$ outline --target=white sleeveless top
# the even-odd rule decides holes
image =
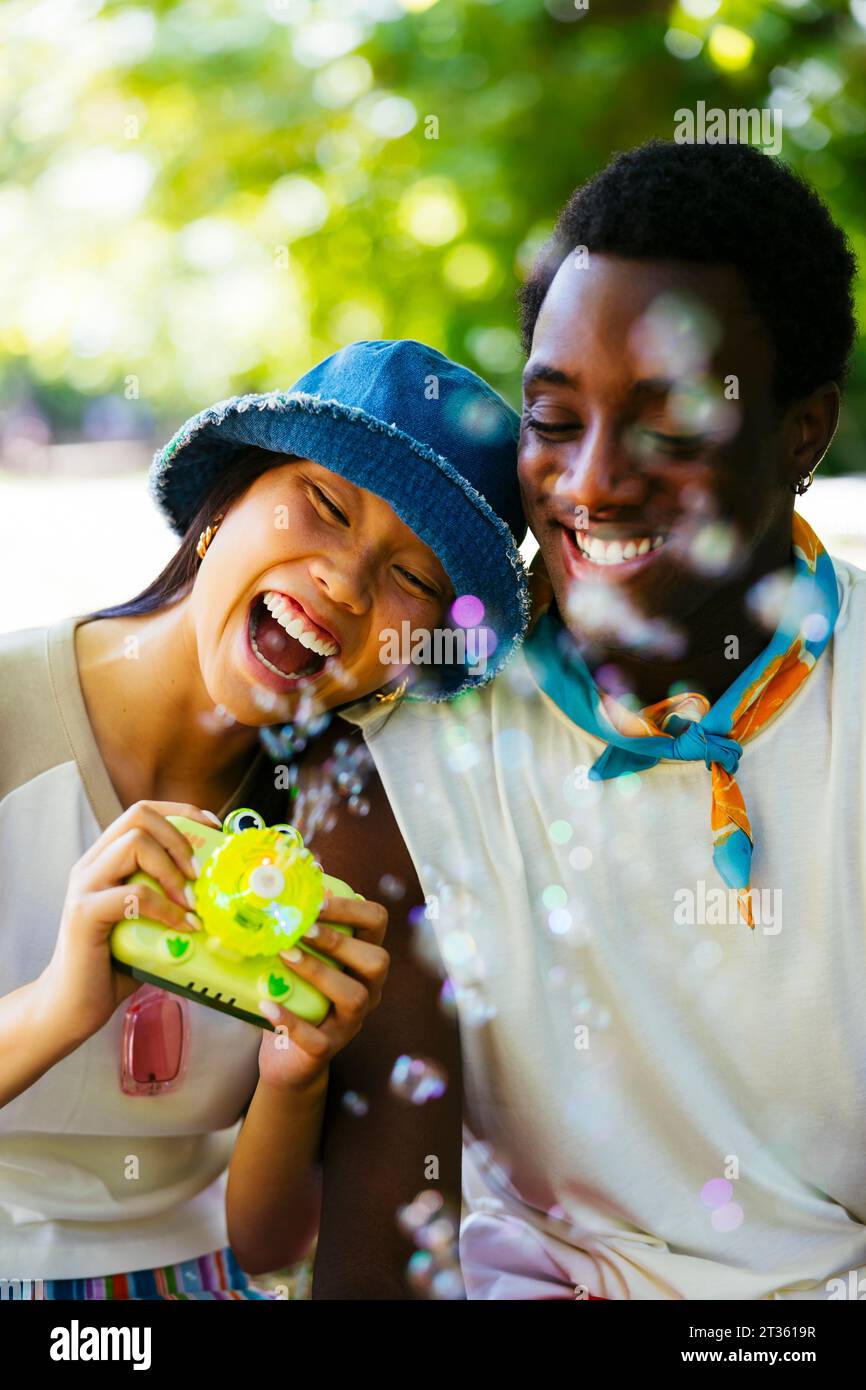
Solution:
[[[190,1052],[187,1072],[177,1091],[151,1096],[127,1096],[119,1089],[121,1040],[127,1000],[101,1029],[0,1110],[0,1277],[27,1279],[85,1278],[160,1266],[205,1254],[226,1245],[225,1194],[226,1170],[240,1126],[240,1115],[256,1088],[261,1031],[253,1025],[190,1002]],[[37,978],[53,954],[71,867],[123,810],[96,745],[80,686],[73,640],[77,619],[0,636],[0,996]],[[259,770],[263,749],[224,811],[230,808]],[[138,1159],[138,1177],[129,1178],[131,1155]]]
[[[438,943],[457,991],[463,1052],[466,1135],[461,1253],[469,1297],[485,1300],[596,1295],[614,1299],[840,1298],[850,1270],[866,1276],[866,573],[835,559],[842,608],[833,640],[795,696],[745,747],[737,776],[754,830],[752,888],[762,890],[763,921],[752,931],[729,911],[712,859],[709,773],[704,764],[666,760],[640,775],[589,783],[585,773],[606,745],[577,726],[538,688],[521,653],[492,685],[447,704],[355,705],[346,713],[364,732],[421,880]]]

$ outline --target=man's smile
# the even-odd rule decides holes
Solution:
[[[652,563],[665,545],[668,533],[664,531],[622,526],[606,523],[573,526],[560,521],[562,537],[561,547],[566,570],[573,578],[586,578],[594,572],[612,580],[628,577]]]

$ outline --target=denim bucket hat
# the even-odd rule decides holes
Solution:
[[[440,701],[489,682],[524,638],[530,609],[527,575],[517,546],[525,533],[516,469],[519,417],[481,377],[415,340],[357,341],[319,363],[286,391],[241,395],[221,401],[189,419],[154,457],[150,472],[150,491],[177,534],[184,534],[217,477],[242,449],[251,446],[308,459],[385,499],[401,519],[438,555],[458,597],[470,595],[483,603],[483,617],[471,619],[494,633],[482,671],[470,648],[466,662],[415,668],[407,698]],[[459,627],[447,613],[442,621],[456,632]]]

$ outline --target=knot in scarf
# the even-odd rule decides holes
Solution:
[[[742,747],[735,739],[707,730],[701,723],[691,722],[685,730],[674,738],[670,750],[671,757],[685,761],[698,761],[703,760],[708,769],[715,763],[719,764],[724,770],[732,775],[736,773],[742,752]]]

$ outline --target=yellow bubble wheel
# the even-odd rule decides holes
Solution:
[[[302,844],[299,834],[289,835],[278,827],[255,828],[233,832],[211,853],[195,886],[196,908],[206,931],[228,948],[245,956],[270,955],[289,948],[302,936],[318,915],[324,897],[323,872],[311,853]]]

